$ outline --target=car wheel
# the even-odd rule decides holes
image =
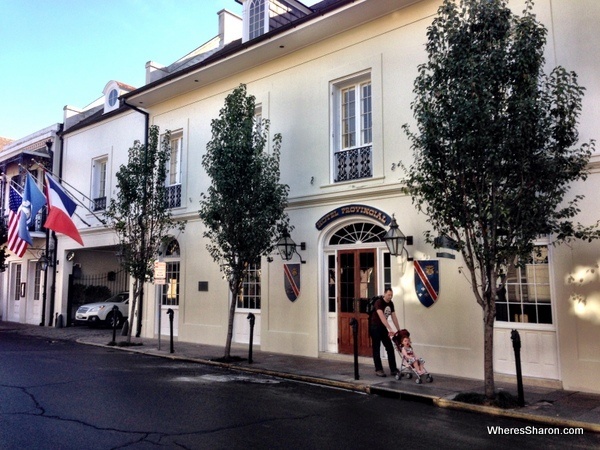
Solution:
[[[119,327],[122,321],[122,317],[121,313],[117,312],[115,316],[112,312],[108,314],[106,318],[106,322],[107,326],[111,328],[116,327],[114,326]]]

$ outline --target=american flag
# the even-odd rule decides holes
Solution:
[[[10,186],[9,203],[9,216],[8,239],[7,248],[19,257],[23,257],[27,248],[27,242],[20,238],[18,234],[18,230],[20,213],[19,208],[22,203],[22,199],[19,193],[15,190],[13,186]]]

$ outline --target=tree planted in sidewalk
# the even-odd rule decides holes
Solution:
[[[405,125],[414,153],[414,161],[408,172],[407,185],[416,206],[426,214],[434,231],[455,240],[464,260],[474,295],[483,312],[485,393],[488,398],[494,398],[493,335],[497,296],[508,267],[532,256],[536,239],[545,235],[557,243],[573,238],[589,239],[598,238],[597,227],[573,224],[581,197],[567,198],[569,187],[573,182],[586,179],[586,167],[595,142],[579,144],[577,128],[584,88],[578,86],[576,74],[558,66],[546,75],[543,55],[547,31],[533,13],[533,2],[528,0],[521,16],[515,15],[504,0],[445,0],[427,33],[427,62],[421,65],[414,86],[416,98],[411,105],[419,131],[413,132]],[[433,242],[433,234],[428,232],[427,239]]]
[[[285,212],[289,187],[279,182],[280,176],[279,165],[280,159],[281,135],[277,134],[273,137],[270,153],[265,151],[270,121],[256,117],[255,97],[247,94],[246,86],[242,84],[227,96],[218,118],[211,120],[212,138],[208,145],[202,163],[211,181],[208,191],[202,195],[199,214],[207,229],[203,235],[210,240],[207,248],[214,261],[218,263],[229,285],[230,297],[227,337],[223,359],[231,359],[231,348],[236,302],[241,298],[243,281],[249,267],[260,262],[260,258],[267,255],[273,250],[275,242],[289,222]]]
[[[167,163],[171,155],[170,140],[170,132],[166,130],[161,139],[158,126],[151,126],[148,132],[148,144],[143,144],[136,140],[129,151],[127,164],[121,166],[117,174],[117,192],[115,198],[111,198],[106,214],[117,235],[121,251],[121,264],[134,280],[133,291],[133,298],[131,303],[132,321],[128,331],[128,342],[130,342],[133,326],[133,315],[137,313],[136,337],[141,335],[144,288],[144,284],[153,281],[153,265],[161,246],[169,233],[175,231],[182,232],[187,222],[174,220],[168,206],[167,189],[165,183],[167,172]]]

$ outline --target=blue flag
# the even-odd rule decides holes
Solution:
[[[27,173],[25,185],[23,193],[22,203],[19,209],[21,212],[19,219],[18,233],[19,237],[25,241],[30,245],[33,245],[33,240],[29,232],[28,226],[34,223],[36,215],[39,211],[46,203],[46,198],[37,185],[31,174]]]

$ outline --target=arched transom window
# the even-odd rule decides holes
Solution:
[[[383,238],[386,232],[386,230],[379,225],[362,222],[360,223],[352,223],[340,229],[332,235],[329,241],[329,245],[336,245],[357,244],[366,243],[383,242]]]

